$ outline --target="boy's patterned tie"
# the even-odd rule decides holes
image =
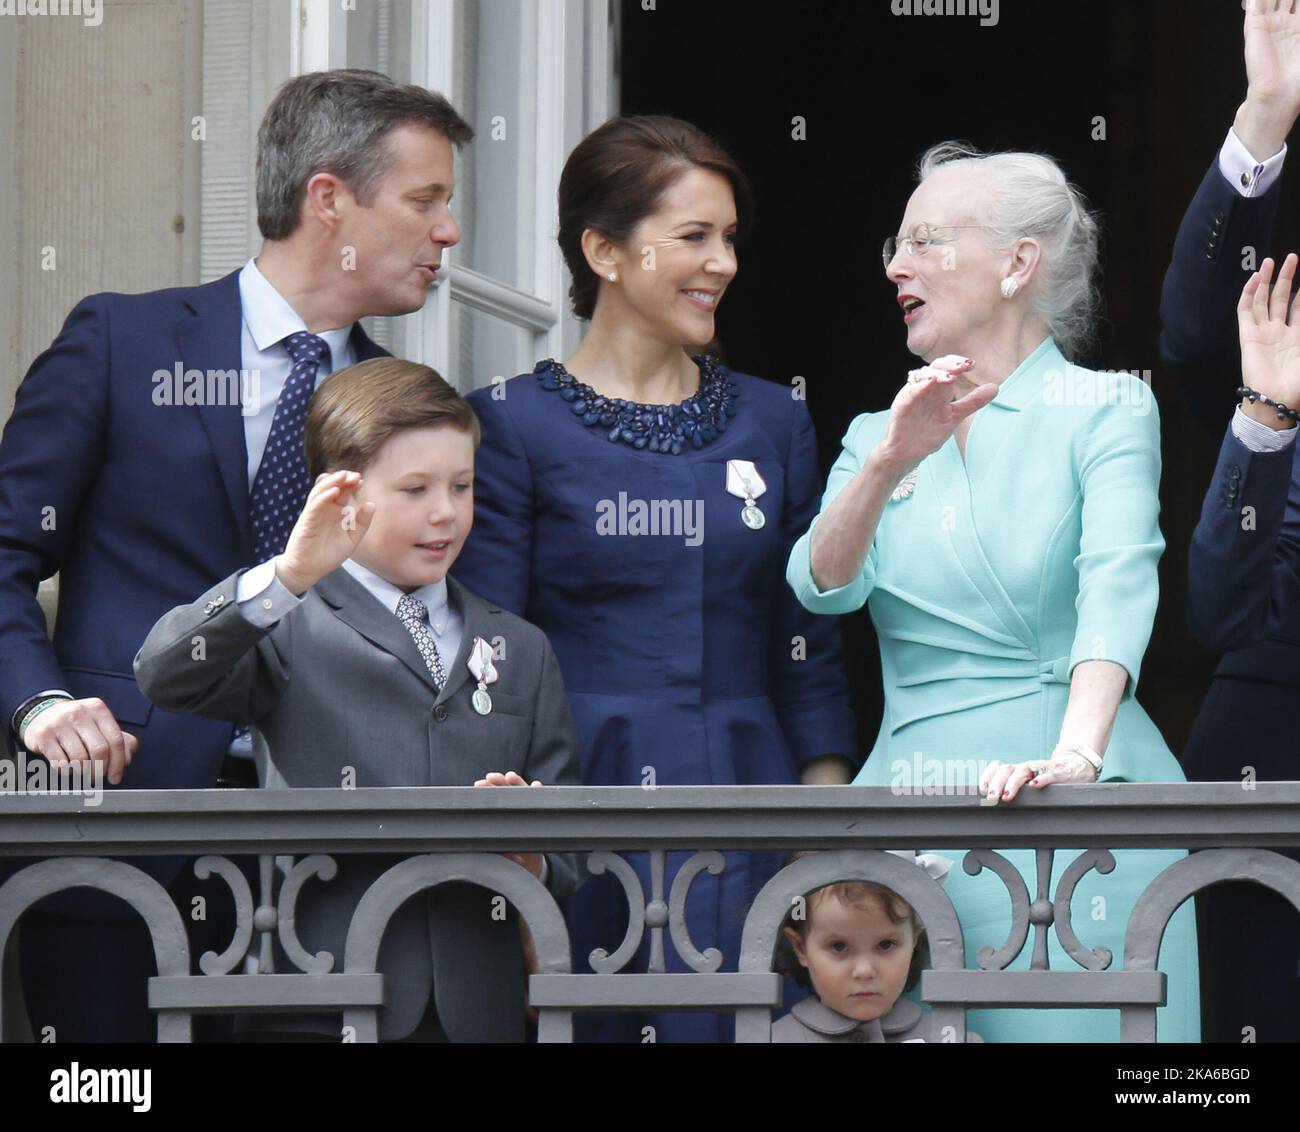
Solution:
[[[428,611],[424,602],[408,594],[402,594],[395,613],[411,634],[439,690],[444,686],[446,679],[444,667],[428,622]]]
[[[254,478],[250,496],[250,514],[254,538],[255,562],[260,563],[283,553],[290,533],[303,508],[311,485],[306,467],[304,448],[305,424],[320,360],[329,352],[327,343],[316,335],[303,331],[289,335],[283,340],[294,364],[279,396],[263,456]]]

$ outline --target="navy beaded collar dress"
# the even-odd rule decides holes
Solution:
[[[791,388],[727,370],[713,359],[699,358],[702,384],[696,396],[678,406],[640,406],[604,401],[554,363],[469,395],[484,434],[476,460],[475,524],[453,573],[478,593],[544,629],[559,660],[581,743],[583,782],[594,785],[792,784],[804,762],[830,753],[856,760],[857,746],[837,619],[810,615],[796,600],[784,577],[789,550],[816,513],[822,482],[810,416]],[[691,884],[686,923],[695,949],[720,948],[724,970],[735,970],[744,919],[753,896],[782,864],[782,853],[728,853],[722,875],[699,874]],[[587,958],[595,947],[613,954],[627,931],[627,900],[616,878],[595,875],[564,907],[574,945],[574,973],[591,971]],[[668,1015],[577,1015],[574,1035],[580,1040],[642,1041],[642,1026],[654,1025],[656,1041],[730,1041],[733,1027],[728,1015],[675,1013]],[[726,492],[728,460],[752,462],[767,487],[755,501],[765,520],[757,530],[741,519],[747,501]],[[629,854],[648,901],[652,893],[647,854]],[[648,928],[626,972],[647,970],[650,933]],[[670,853],[663,883],[665,900],[678,867],[691,854]],[[667,970],[689,972],[664,930]]]

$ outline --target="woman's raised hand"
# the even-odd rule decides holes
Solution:
[[[911,373],[907,382],[892,402],[889,424],[881,445],[892,461],[910,468],[943,445],[964,419],[994,399],[999,387],[992,383],[982,383],[960,397],[958,382],[975,364],[971,359],[956,355],[946,355]]]
[[[1267,258],[1245,285],[1237,308],[1242,358],[1242,373],[1244,384],[1273,400],[1291,407],[1300,406],[1300,310],[1292,313],[1291,290],[1300,257],[1293,253],[1286,257],[1274,283],[1270,288],[1275,263]]]

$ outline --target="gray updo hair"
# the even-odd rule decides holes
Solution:
[[[1100,305],[1100,290],[1097,280],[1100,229],[1081,192],[1067,178],[1055,159],[1031,152],[984,153],[967,142],[947,141],[928,148],[918,164],[917,179],[920,183],[941,167],[966,163],[987,173],[994,187],[986,219],[994,246],[1009,247],[1020,237],[1033,237],[1042,248],[1035,299],[1036,308],[1063,354],[1074,360],[1092,338]]]

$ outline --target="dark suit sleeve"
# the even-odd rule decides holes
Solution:
[[[241,723],[256,721],[270,712],[283,694],[291,671],[292,611],[270,628],[256,627],[239,613],[236,597],[240,570],[188,605],[174,608],[157,621],[134,660],[134,670],[143,693],[162,709]]]
[[[794,772],[814,758],[836,754],[858,764],[856,724],[850,703],[839,618],[813,614],[804,608],[784,580],[784,566],[796,541],[807,531],[816,515],[822,483],[814,428],[804,400],[791,398],[793,426],[786,468],[784,513],[781,517],[783,540],[779,581],[774,598],[770,693],[795,761]]]
[[[1218,436],[1234,409],[1236,388],[1242,383],[1236,308],[1243,287],[1251,272],[1268,254],[1281,191],[1281,178],[1259,197],[1243,198],[1220,172],[1217,152],[1181,223],[1162,290],[1160,351],[1163,361],[1194,416],[1212,436]]]
[[[1272,453],[1257,453],[1243,445],[1228,428],[1189,551],[1188,623],[1193,634],[1206,648],[1223,653],[1255,644],[1279,629],[1286,612],[1300,606],[1300,513],[1289,501],[1295,455],[1294,446]]]
[[[565,690],[558,661],[548,641],[541,633],[542,656],[528,756],[521,775],[530,781],[536,779],[548,786],[572,786],[581,784],[577,733]],[[546,858],[549,870],[547,885],[557,900],[574,892],[587,877],[576,853],[547,853]]]
[[[532,559],[533,525],[533,489],[531,472],[524,446],[504,401],[493,398],[496,389],[508,390],[508,385],[474,391],[468,398],[480,420],[482,437],[476,456],[474,525],[452,573],[480,596],[521,617],[526,617]]]
[[[7,733],[14,711],[24,700],[45,689],[68,687],[48,636],[45,616],[36,597],[39,583],[56,573],[73,552],[84,500],[102,470],[105,449],[104,430],[108,415],[108,318],[101,295],[83,300],[70,314],[57,338],[33,363],[17,391],[14,409],[0,441],[0,713],[1,733]]]

